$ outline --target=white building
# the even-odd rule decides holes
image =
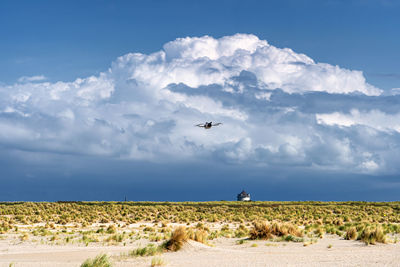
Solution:
[[[250,194],[246,193],[244,190],[239,194],[237,196],[237,201],[248,201],[252,200],[250,198]]]

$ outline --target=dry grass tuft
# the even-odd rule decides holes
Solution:
[[[164,248],[167,250],[172,251],[176,251],[180,250],[185,242],[187,242],[188,238],[187,236],[185,227],[181,226],[176,229],[175,230],[172,234],[170,239],[164,243]]]
[[[360,237],[361,241],[362,241],[367,245],[371,244],[374,245],[377,243],[387,243],[387,237],[380,226],[379,226],[375,228],[374,229],[369,227],[365,228],[362,232]]]
[[[130,252],[129,255],[132,256],[138,257],[153,256],[162,252],[162,248],[154,246],[153,244],[149,244],[148,246],[142,248],[138,248]]]
[[[110,261],[108,256],[105,254],[104,254],[96,256],[94,259],[88,259],[83,263],[82,263],[81,267],[111,267],[112,265]]]
[[[250,239],[269,239],[273,237],[272,230],[271,226],[268,224],[264,222],[255,222],[253,225],[253,227],[250,232]]]
[[[275,236],[280,237],[282,237],[290,235],[299,237],[303,236],[302,232],[297,226],[290,224],[283,224],[273,223],[272,225],[268,224],[265,222],[255,222],[251,231],[250,232],[250,239],[269,239]]]
[[[194,239],[192,240],[202,243],[206,243],[208,238],[208,234],[207,231],[202,230],[198,230],[195,232]]]
[[[201,243],[206,243],[208,239],[208,233],[206,230],[198,229],[194,230],[191,228],[190,228],[186,231],[187,237],[187,238]]]
[[[287,224],[282,224],[274,223],[272,226],[273,230],[273,234],[277,236],[284,236],[291,235],[299,237],[303,236],[302,231],[296,226],[292,224],[286,223]]]
[[[25,233],[21,235],[20,238],[21,241],[27,241],[29,239],[29,235],[26,233]]]
[[[154,257],[151,262],[151,267],[160,266],[166,265],[165,264],[165,263],[163,259],[159,257]]]
[[[353,240],[357,239],[358,234],[357,233],[357,229],[354,227],[349,228],[346,232],[345,239],[348,240]]]

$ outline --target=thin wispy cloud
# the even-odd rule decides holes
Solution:
[[[398,162],[400,139],[400,116],[397,110],[400,96],[383,96],[381,90],[367,82],[361,71],[347,69],[325,63],[316,62],[306,55],[297,53],[289,48],[277,48],[253,35],[238,34],[217,39],[209,36],[180,38],[165,44],[161,50],[150,54],[130,53],[116,59],[109,69],[96,76],[78,78],[72,82],[43,82],[45,76],[22,77],[17,84],[0,87],[0,144],[10,149],[43,153],[63,153],[155,162],[184,161],[217,161],[223,164],[241,164],[280,168],[295,166],[299,168],[337,170],[355,173],[396,173],[400,171]],[[223,126],[208,131],[193,126],[206,121],[223,122]]]
[[[43,75],[38,75],[36,76],[23,76],[19,78],[18,77],[18,82],[21,83],[35,82],[39,82],[41,81],[48,80],[46,79],[48,78]]]
[[[395,95],[400,94],[400,88],[392,88],[391,91],[392,94]]]

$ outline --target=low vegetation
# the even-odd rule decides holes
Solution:
[[[141,247],[134,250],[128,255],[132,256],[136,256],[135,257],[139,256],[143,257],[144,256],[153,256],[162,252],[163,250],[161,246],[156,246],[153,244],[149,244],[149,245],[145,247]]]
[[[350,222],[389,223],[400,223],[400,202],[381,203],[377,202],[250,202],[246,203],[240,202],[182,202],[178,203],[162,202],[58,202],[54,203],[46,202],[34,203],[30,202],[2,202],[0,206],[0,231],[9,231],[15,223],[29,225],[39,223],[58,225],[74,224],[89,225],[95,223],[121,223],[130,224],[138,222],[163,222],[167,221],[172,223],[205,222],[218,222],[222,223],[231,222],[239,223],[252,222],[260,219],[269,221],[290,222],[296,225],[321,224],[328,224],[340,226]],[[106,230],[112,233],[116,230],[112,227]]]
[[[340,236],[348,240],[358,240],[367,244],[396,242],[400,232],[400,202],[236,202],[221,201],[217,202],[103,202],[22,202],[0,203],[0,239],[12,234],[18,242],[39,242],[43,244],[81,244],[88,247],[93,243],[100,243],[104,245],[127,245],[141,239],[146,239],[155,244],[132,253],[138,256],[155,254],[160,246],[167,251],[176,251],[189,239],[210,245],[213,239],[220,237],[247,239],[263,239],[273,241],[303,242],[305,244],[311,244],[328,234]]]
[[[81,267],[110,267],[112,266],[111,262],[109,258],[106,254],[102,254],[97,256],[93,259],[87,259],[83,264],[82,262]]]

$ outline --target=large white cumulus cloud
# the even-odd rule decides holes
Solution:
[[[253,35],[238,34],[217,39],[207,36],[196,38],[181,38],[165,44],[162,50],[148,55],[137,53],[127,54],[115,60],[109,69],[97,76],[79,78],[72,82],[59,82],[53,83],[27,79],[13,85],[0,87],[0,144],[4,149],[52,153],[83,154],[97,156],[156,161],[217,160],[226,163],[342,170],[371,173],[399,172],[398,163],[395,159],[399,142],[399,114],[391,112],[396,109],[400,96],[380,96],[381,90],[367,83],[361,72],[315,62],[305,55],[296,53],[288,48],[282,49],[272,46]],[[205,130],[192,126],[205,121],[220,121],[224,123],[222,127]]]
[[[143,84],[158,88],[163,88],[172,83],[183,83],[191,87],[198,87],[202,85],[218,84],[225,87],[229,87],[233,77],[237,76],[244,70],[254,73],[264,88],[269,89],[275,89],[280,88],[288,93],[314,91],[325,91],[331,93],[346,93],[359,92],[369,95],[379,95],[381,91],[368,84],[360,71],[353,71],[322,63],[316,63],[310,58],[303,54],[298,54],[287,48],[279,49],[252,35],[237,34],[237,35],[216,39],[207,36],[199,38],[181,38],[166,44],[163,50],[149,55],[135,53],[126,55],[118,59],[113,65],[113,71],[127,71],[130,78]]]

